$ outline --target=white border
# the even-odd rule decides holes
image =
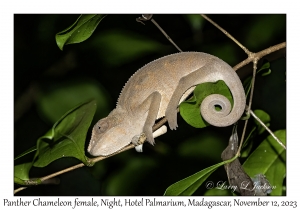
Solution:
[[[284,1],[286,2],[272,0],[258,1],[259,0],[243,2],[235,0],[231,1],[213,0],[215,1],[192,1],[188,0],[182,1],[159,1],[155,0],[143,1],[124,1],[120,0],[116,1],[109,0],[85,1],[72,0],[62,1],[31,1],[33,0],[6,1],[2,0],[0,4],[1,12],[0,24],[1,28],[0,38],[1,42],[1,59],[0,80],[1,106],[1,123],[0,127],[1,131],[0,162],[1,168],[0,189],[0,203],[1,209],[9,209],[3,206],[4,199],[14,200],[19,197],[13,197],[12,187],[13,181],[13,108],[13,20],[13,14],[18,13],[126,13],[135,13],[139,14],[146,13],[235,13],[287,13],[287,41],[288,45],[287,50],[288,65],[287,78],[287,128],[288,142],[287,146],[288,150],[287,156],[288,164],[288,197],[265,197],[260,199],[271,201],[277,200],[277,202],[288,200],[297,200],[298,195],[299,183],[297,176],[299,172],[298,158],[299,150],[299,141],[297,137],[297,130],[299,130],[299,90],[299,50],[299,23],[300,19],[298,10],[299,6],[293,1]],[[157,197],[160,199],[171,200],[187,200],[189,197]],[[247,200],[247,199],[254,200],[259,198],[241,198],[217,197],[219,201],[236,199]],[[25,200],[31,200],[35,197],[21,197]],[[66,200],[74,200],[74,197],[62,197]],[[205,197],[206,200],[216,200],[215,197]],[[53,200],[53,197],[43,197],[44,200]],[[89,201],[90,197],[80,197]],[[75,209],[86,209],[86,207],[78,207]],[[130,207],[124,207],[121,209],[133,209]],[[155,207],[160,210],[163,207]],[[121,199],[125,199],[126,197],[119,197]],[[133,199],[133,197],[127,197],[127,198]]]

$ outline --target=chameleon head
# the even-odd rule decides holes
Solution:
[[[140,128],[136,125],[132,126],[126,119],[128,119],[123,112],[118,111],[117,112],[115,108],[107,117],[100,120],[93,127],[91,139],[88,147],[88,151],[91,155],[96,156],[107,156],[112,154],[120,150],[126,146],[130,144],[133,137],[142,132],[142,127]]]

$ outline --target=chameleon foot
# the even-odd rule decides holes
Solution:
[[[137,135],[132,138],[132,143],[136,146],[135,149],[137,152],[142,152],[143,145],[144,141],[145,143],[146,137],[145,133],[140,134],[142,135]]]
[[[177,126],[178,128],[177,121],[177,112],[174,113],[174,111],[170,111],[168,108],[165,114],[166,119],[167,118],[168,123],[171,130],[176,130]]]

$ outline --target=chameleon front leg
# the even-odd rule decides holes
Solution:
[[[135,150],[138,152],[143,152],[143,143],[145,142],[146,138],[146,137],[145,133],[140,134],[142,135],[136,136],[132,139],[132,143],[137,146],[135,146]],[[167,127],[164,125],[158,129],[154,132],[153,133],[153,138],[155,138],[164,134],[167,132]]]
[[[153,126],[157,117],[159,110],[162,96],[161,95],[159,92],[155,91],[144,100],[138,108],[137,110],[143,110],[143,112],[148,112],[147,115],[146,120],[143,127],[143,132],[146,136],[147,137],[147,141],[151,144],[154,145],[154,139],[152,129]]]

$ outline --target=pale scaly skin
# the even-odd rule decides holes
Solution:
[[[223,80],[229,88],[233,96],[234,104],[231,110],[229,99],[222,97],[218,99],[218,95],[214,94],[206,98],[201,105],[201,114],[207,122],[215,126],[221,127],[228,126],[238,121],[244,111],[246,102],[244,90],[241,82],[235,71],[226,63],[217,57],[205,53],[197,52],[183,52],[166,56],[149,63],[136,72],[128,81],[125,85],[119,97],[117,106],[107,117],[102,119],[96,123],[93,129],[88,151],[92,156],[108,156],[120,150],[132,142],[136,141],[143,132],[145,134],[149,143],[154,144],[154,139],[152,133],[152,127],[156,120],[164,116],[167,118],[170,129],[174,130],[177,126],[177,110],[178,104],[186,98],[194,89],[197,84],[208,82],[215,82],[219,80]],[[221,106],[223,111],[228,113],[219,112],[214,109],[215,104]]]

